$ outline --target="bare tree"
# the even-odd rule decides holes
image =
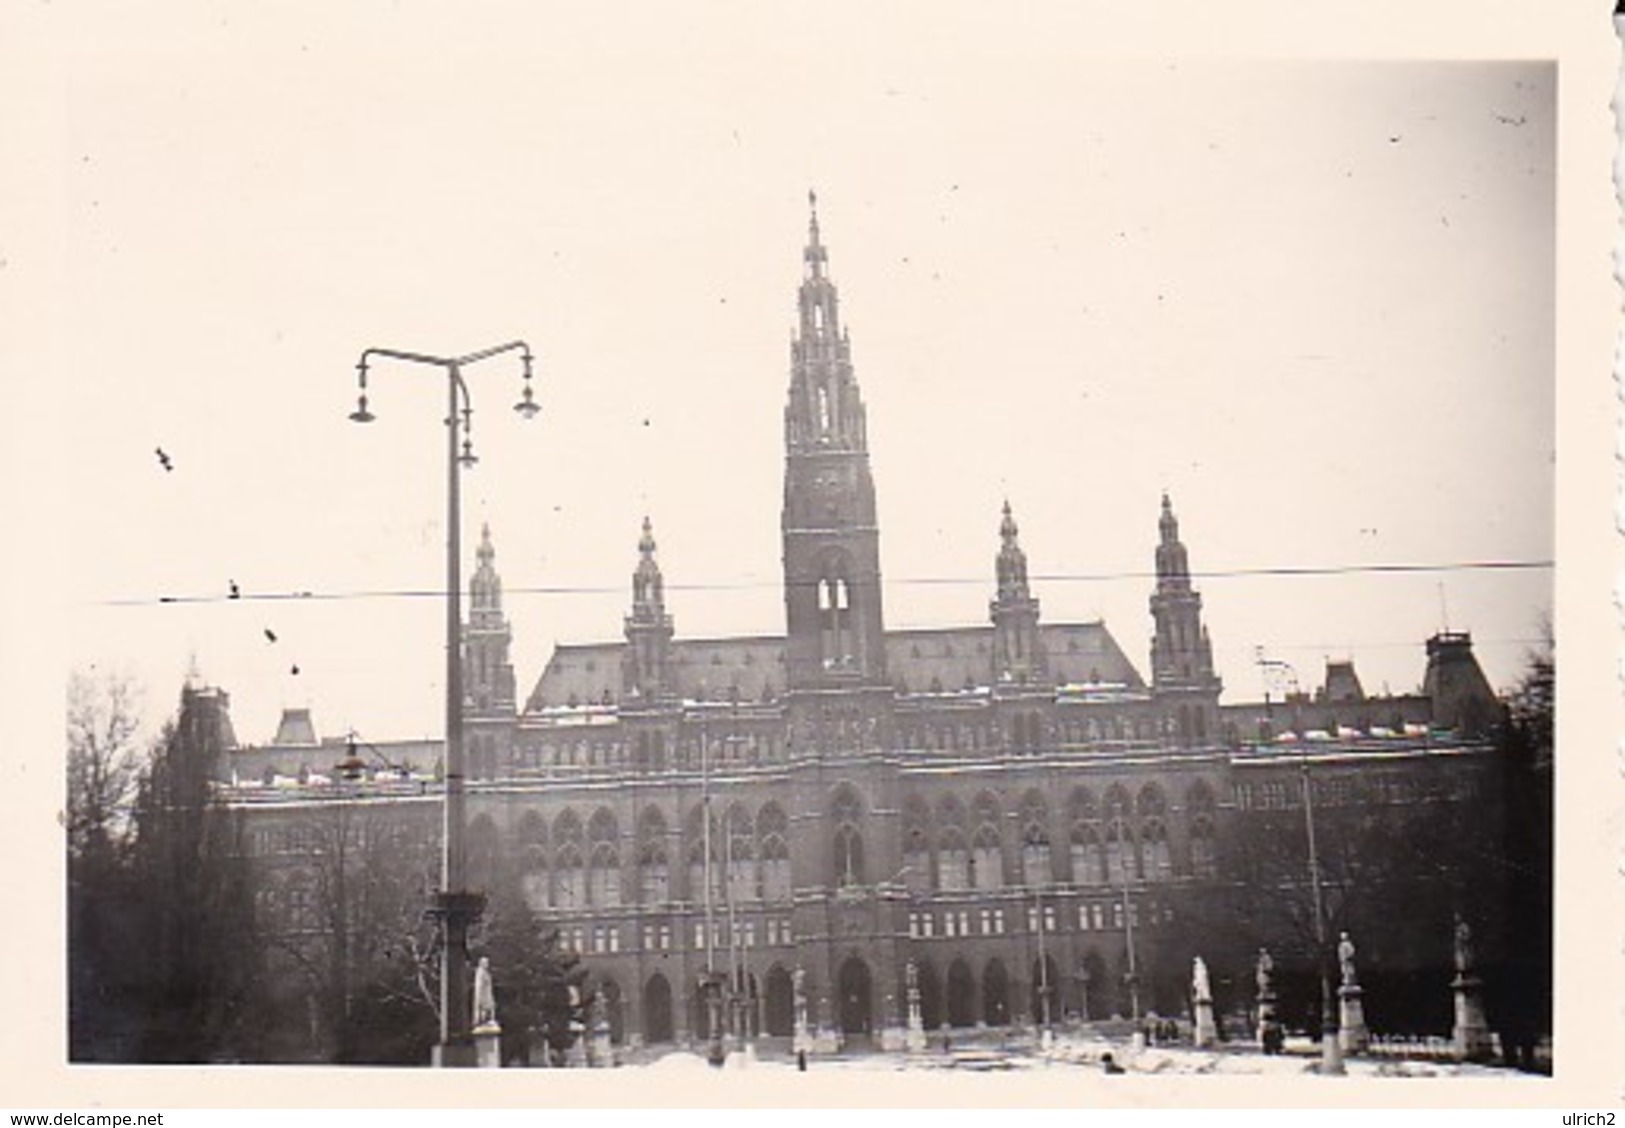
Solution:
[[[66,822],[69,857],[74,862],[96,861],[123,843],[129,832],[131,807],[143,761],[135,743],[141,725],[139,688],[130,677],[113,673],[99,675],[77,670],[70,675],[67,699],[67,781],[68,803]]]
[[[126,956],[134,940],[136,910],[128,873],[133,804],[147,757],[137,744],[140,723],[138,685],[126,676],[76,671],[70,676],[66,702],[67,808],[64,820],[67,847],[69,974],[69,1054],[74,1061],[120,1059],[131,1057],[142,1017],[133,999]]]

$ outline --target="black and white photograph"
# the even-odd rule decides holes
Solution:
[[[1344,7],[1277,21],[1246,10],[836,4],[43,7],[18,21],[41,52],[17,151],[37,154],[34,227],[0,245],[0,286],[19,302],[4,459],[20,502],[5,666],[40,735],[17,754],[32,930],[11,963],[42,1010],[20,1037],[58,1105],[206,1105],[306,1103],[416,1104],[442,1078],[468,1105],[838,1103],[993,1104],[1038,1091],[1067,1107],[1219,1099],[1539,1106],[1621,1093],[1601,1061],[1621,1031],[1584,1032],[1619,994],[1620,914],[1573,920],[1584,899],[1617,900],[1617,698],[1612,523],[1612,227],[1569,218],[1607,205],[1611,24],[1574,52],[1574,14],[1514,4],[1475,31],[1400,15],[1361,29]]]

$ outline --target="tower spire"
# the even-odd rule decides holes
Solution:
[[[817,208],[816,191],[808,190],[809,212],[808,240],[804,253],[807,279],[812,280],[827,280],[827,250],[822,243]]]
[[[465,737],[469,751],[468,768],[472,778],[496,778],[509,766],[516,715],[516,684],[510,654],[511,628],[503,612],[501,580],[494,566],[495,552],[488,523],[483,525],[476,553],[476,567],[471,578],[468,620],[462,632]]]
[[[663,577],[655,557],[656,545],[650,518],[645,515],[638,545],[640,558],[633,577],[634,604],[633,617],[640,622],[657,622],[665,613],[663,594]]]
[[[650,518],[646,515],[643,520],[638,546],[639,560],[632,577],[633,601],[631,613],[625,618],[625,634],[628,645],[623,662],[623,684],[628,695],[648,701],[664,696],[668,688],[668,662],[671,642],[674,634],[673,621],[665,609],[662,573],[655,557],[656,545]]]
[[[1201,618],[1202,596],[1192,586],[1187,551],[1179,536],[1179,525],[1166,490],[1162,493],[1156,561],[1156,587],[1149,600],[1155,627],[1152,646],[1153,696],[1165,705],[1179,743],[1187,745],[1201,744],[1218,737],[1217,699],[1222,686],[1213,669],[1211,642]]]
[[[785,411],[786,475],[782,518],[790,688],[886,684],[875,496],[867,450],[865,408],[853,370],[849,339],[841,328],[837,289],[827,273],[828,252],[821,238],[816,193],[810,191],[808,239],[799,291],[797,328],[792,338],[790,383]]]
[[[1003,505],[1000,527],[1001,548],[996,558],[996,596],[989,606],[995,634],[992,675],[994,687],[1042,681],[1046,663],[1038,628],[1039,602],[1030,595],[1027,558],[1019,543],[1017,525],[1007,498]]]

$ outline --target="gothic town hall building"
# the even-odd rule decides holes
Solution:
[[[708,970],[727,974],[758,1037],[788,1038],[799,970],[813,1026],[840,1045],[878,1044],[904,1023],[906,966],[915,965],[925,1026],[932,1031],[1184,1013],[1192,957],[1207,960],[1221,1011],[1247,1007],[1256,950],[1270,944],[1286,987],[1314,966],[1304,927],[1306,796],[1315,808],[1331,922],[1358,937],[1373,1026],[1382,1024],[1385,975],[1399,994],[1448,964],[1450,914],[1483,914],[1484,883],[1454,869],[1496,792],[1487,733],[1498,706],[1463,634],[1430,639],[1421,694],[1367,696],[1350,663],[1331,663],[1322,689],[1255,704],[1225,704],[1177,515],[1168,496],[1146,522],[1157,577],[1148,597],[1154,633],[1145,677],[1102,622],[1045,622],[1010,506],[999,520],[987,623],[981,627],[887,630],[866,414],[816,213],[805,249],[784,419],[783,633],[750,637],[683,639],[666,604],[653,528],[644,521],[621,639],[558,647],[527,696],[519,698],[490,530],[479,544],[464,645],[471,884],[518,893],[578,951],[604,997],[616,1041],[626,1045],[695,1044],[707,1035],[699,984]],[[249,818],[250,842],[268,864],[282,927],[297,930],[316,893],[301,884],[301,823],[336,805],[380,811],[431,848],[439,835],[434,743],[382,745],[379,760],[421,768],[416,784],[383,775],[358,789],[328,782],[343,745],[318,739],[307,711],[291,710],[272,744],[232,750],[222,784]]]

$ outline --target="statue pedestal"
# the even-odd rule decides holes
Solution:
[[[1195,1024],[1193,1034],[1194,1045],[1199,1048],[1212,1047],[1217,1041],[1217,1031],[1211,999],[1198,998],[1195,1003]]]
[[[1276,995],[1271,991],[1259,995],[1257,1004],[1258,1016],[1257,1039],[1261,1049],[1266,1054],[1280,1054],[1284,1041],[1284,1033],[1276,1017]]]
[[[798,1021],[795,1026],[792,1042],[792,1053],[799,1054],[812,1052],[814,1048],[814,1041],[805,1021]]]
[[[1369,1048],[1370,1036],[1363,1014],[1362,988],[1354,984],[1339,987],[1339,1022],[1338,1041],[1344,1054],[1360,1054]]]
[[[613,1065],[612,1056],[611,1031],[607,1022],[600,1022],[594,1027],[588,1049],[588,1066],[594,1068],[607,1068]]]
[[[887,1026],[880,1031],[879,1038],[880,1048],[886,1052],[899,1052],[905,1049],[907,1045],[907,1039],[904,1029],[896,1026]]]
[[[432,1047],[431,1065],[436,1068],[474,1068],[479,1064],[475,1045],[472,1039],[449,1043],[437,1044]]]
[[[1458,974],[1452,984],[1455,995],[1453,1038],[1455,1056],[1461,1061],[1482,1061],[1493,1056],[1493,1044],[1484,1011],[1481,994],[1482,982],[1476,975]]]
[[[501,1064],[501,1055],[500,1042],[501,1028],[496,1022],[486,1022],[476,1027],[472,1032],[475,1055],[475,1065],[479,1068],[499,1068]]]

